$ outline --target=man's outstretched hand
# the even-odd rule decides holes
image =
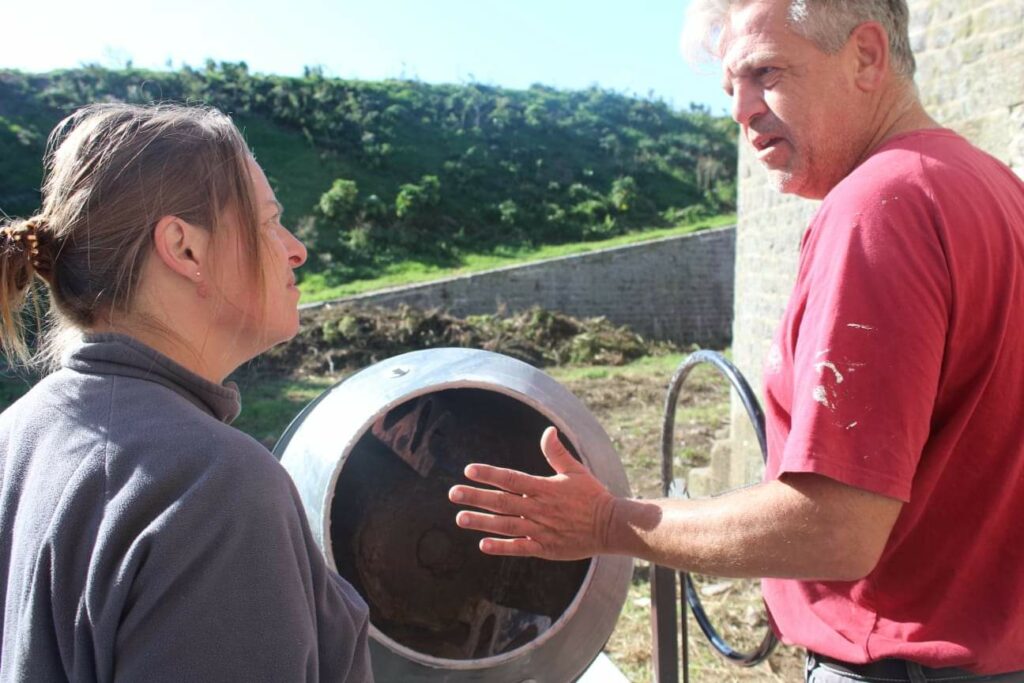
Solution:
[[[547,477],[529,475],[515,470],[474,463],[466,467],[465,474],[472,481],[499,489],[491,490],[459,485],[450,488],[449,497],[453,503],[481,509],[489,512],[460,511],[455,520],[460,527],[498,535],[506,538],[484,538],[479,547],[486,554],[513,556],[533,556],[553,560],[576,560],[610,552],[610,533],[616,498],[578,461],[563,446],[554,427],[548,427],[541,437],[541,450],[555,474]]]

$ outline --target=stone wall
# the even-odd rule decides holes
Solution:
[[[1006,163],[1024,178],[1024,0],[910,0],[912,45],[918,62],[917,82],[924,105],[937,121],[959,132]],[[768,184],[767,177],[742,141],[739,162],[739,217],[737,231],[735,309],[733,336],[734,361],[760,395],[762,365],[776,324],[783,311],[795,276],[801,234],[818,203],[777,194]],[[706,492],[735,487],[761,478],[760,455],[741,405],[733,400],[731,449],[720,449],[712,470],[698,474],[690,488]]]
[[[614,323],[624,325],[649,338],[721,348],[730,342],[732,329],[735,228],[730,227],[548,260],[522,266],[505,268],[341,299],[364,305],[393,306],[402,303],[423,308],[442,308],[458,316],[493,313],[500,307],[516,312],[536,305],[580,317],[605,316]]]
[[[956,130],[982,148],[999,158],[1024,178],[1024,0],[910,0],[911,18],[911,43],[918,61],[917,81],[925,107],[939,122]]]

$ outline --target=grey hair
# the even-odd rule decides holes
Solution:
[[[790,0],[788,15],[791,27],[800,35],[815,43],[823,51],[834,55],[844,46],[853,30],[860,24],[867,21],[878,21],[888,34],[891,63],[894,73],[911,80],[916,70],[916,63],[909,42],[909,11],[906,0]],[[730,9],[746,0],[694,0],[688,10],[682,38],[683,51],[693,63],[707,56],[720,57],[718,46]]]

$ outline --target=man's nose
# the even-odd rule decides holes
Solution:
[[[755,85],[741,80],[733,84],[732,107],[732,118],[742,126],[748,125],[758,116],[768,111],[763,96],[763,90]]]

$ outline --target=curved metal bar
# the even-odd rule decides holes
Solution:
[[[767,448],[764,416],[756,397],[749,385],[738,369],[719,353],[707,350],[699,350],[686,358],[677,369],[671,381],[666,400],[662,436],[662,465],[663,495],[670,495],[674,479],[673,454],[673,439],[676,409],[679,395],[685,381],[694,367],[704,363],[711,364],[728,379],[739,396],[754,427],[763,459],[767,459]],[[758,647],[748,652],[742,652],[731,647],[715,628],[705,611],[689,574],[680,572],[686,600],[692,610],[699,626],[717,653],[730,662],[744,667],[754,666],[768,657],[778,643],[770,627]],[[684,487],[683,496],[690,497]]]
[[[772,653],[778,642],[774,633],[769,627],[764,637],[756,648],[748,652],[741,652],[731,647],[717,631],[704,610],[690,575],[685,573],[681,573],[685,586],[686,599],[692,610],[698,625],[717,653],[728,661],[739,666],[747,667],[754,666],[762,662]]]

